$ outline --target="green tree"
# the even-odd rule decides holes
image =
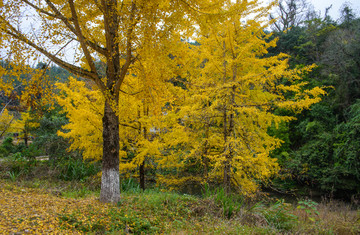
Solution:
[[[39,126],[34,132],[36,136],[33,142],[37,149],[40,149],[44,154],[48,155],[51,160],[55,160],[58,158],[64,157],[69,154],[67,150],[69,147],[69,142],[62,137],[57,135],[58,131],[62,130],[62,126],[68,123],[68,121],[62,109],[59,105],[55,104],[53,109],[46,111],[39,121]]]
[[[351,134],[352,141],[345,140],[345,129],[350,125],[349,121],[351,120],[349,112],[359,99],[359,60],[358,56],[359,50],[359,21],[349,9],[344,13],[351,16],[343,16],[340,24],[334,23],[328,16],[322,19],[317,17],[305,22],[301,27],[295,27],[282,34],[277,34],[280,36],[278,46],[271,52],[275,54],[284,51],[292,54],[291,66],[295,67],[307,64],[316,63],[317,67],[307,78],[309,88],[316,86],[329,86],[328,94],[320,103],[316,104],[309,110],[297,115],[297,120],[289,123],[289,135],[282,138],[288,142],[284,148],[273,152],[274,157],[283,157],[287,161],[282,161],[283,167],[289,172],[293,174],[293,178],[302,184],[308,184],[327,193],[332,192],[339,195],[343,192],[356,193],[358,181],[355,170],[348,165],[356,165],[356,155],[352,154],[343,150],[353,148],[352,144],[356,145],[358,138]],[[281,133],[277,133],[271,130],[271,133],[279,137]],[[342,146],[342,152],[338,147]],[[352,127],[355,132],[356,128]]]

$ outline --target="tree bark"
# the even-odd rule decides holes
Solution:
[[[140,187],[144,192],[145,188],[145,159],[140,165],[139,171],[140,179]]]
[[[101,189],[100,198],[100,202],[110,202],[115,203],[119,202],[120,198],[120,189],[119,166],[119,119],[118,117],[111,107],[111,106],[107,100],[105,104],[103,120],[103,150],[102,173]]]
[[[224,127],[223,131],[224,139],[224,152],[225,156],[224,167],[224,174],[223,178],[224,190],[226,193],[227,195],[230,191],[231,182],[230,178],[231,162],[230,164],[231,158],[231,152],[230,145],[228,142],[228,131],[229,131],[227,127],[227,108],[225,104],[224,103],[223,118],[223,123]]]
[[[26,147],[28,147],[28,138],[27,133],[25,130],[24,137],[24,142]]]
[[[118,36],[119,28],[119,18],[116,0],[102,0],[101,2],[104,13],[104,24],[107,54],[106,55],[107,64],[106,73],[106,90],[102,91],[105,93],[105,104],[103,120],[103,157],[101,189],[100,197],[100,201],[116,203],[120,200],[120,189],[119,166],[119,118],[114,111],[118,108],[119,96],[119,90],[126,73],[127,68],[124,68],[125,71],[121,71],[120,60],[119,40]],[[127,62],[131,58],[126,58]],[[119,74],[125,74],[122,76]]]
[[[208,174],[209,162],[209,158],[207,157],[208,153],[209,143],[208,145],[209,134],[210,122],[208,118],[207,118],[206,122],[205,131],[205,136],[206,140],[205,140],[203,152],[202,157],[202,161],[204,165],[204,176],[203,176],[206,182],[208,183]]]

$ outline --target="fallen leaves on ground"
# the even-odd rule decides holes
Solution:
[[[178,229],[184,226],[184,222],[190,218],[191,211],[187,208],[188,202],[195,200],[191,197],[181,197],[175,194],[157,192],[123,195],[121,202],[116,205],[100,203],[95,196],[78,199],[60,197],[39,188],[28,188],[19,186],[14,182],[0,181],[0,234],[72,234],[116,232],[133,233],[139,234],[160,233],[170,229]],[[173,223],[180,223],[176,228],[170,228]]]
[[[15,185],[0,181],[0,234],[23,233],[50,234],[65,234],[69,233],[74,234],[80,233],[72,222],[73,221],[61,220],[61,215],[73,212],[74,211],[92,211],[100,214],[107,210],[109,206],[102,204],[95,199],[97,198],[76,199],[60,198],[54,195],[49,194],[42,190],[38,189],[27,188],[19,187]],[[91,220],[91,217],[85,218]]]

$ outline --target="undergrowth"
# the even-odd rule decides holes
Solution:
[[[249,200],[237,194],[226,194],[221,188],[211,189],[205,185],[202,197],[180,194],[173,192],[164,192],[157,188],[148,189],[141,191],[137,179],[131,178],[121,180],[121,200],[117,205],[107,204],[102,204],[98,201],[100,186],[97,175],[88,175],[83,177],[67,179],[58,177],[59,167],[55,167],[48,162],[34,161],[30,163],[19,156],[13,156],[10,160],[0,163],[0,202],[2,206],[0,210],[0,233],[10,234],[14,233],[71,234],[131,234],[247,234],[356,234],[360,233],[360,211],[346,204],[335,201],[325,201],[321,203],[316,203],[310,200],[301,200],[294,204],[287,203],[283,200]],[[80,170],[84,167],[78,161],[69,168],[79,166]]]

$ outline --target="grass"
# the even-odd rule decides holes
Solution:
[[[16,178],[8,174],[9,170],[13,169],[10,163],[0,162],[0,202],[2,206],[0,210],[0,234],[27,233],[56,234],[175,234],[324,234],[360,234],[360,210],[356,210],[348,204],[329,200],[318,204],[308,200],[303,200],[295,204],[288,204],[282,200],[270,201],[250,201],[236,195],[226,196],[222,190],[207,190],[202,197],[187,195],[182,195],[172,192],[163,192],[158,189],[148,189],[142,192],[135,179],[123,180],[121,188],[122,192],[121,200],[117,205],[107,204],[102,204],[98,201],[99,193],[99,183],[95,176],[80,180],[65,181],[56,176],[56,172],[44,162],[34,162],[26,172],[20,171]]]

